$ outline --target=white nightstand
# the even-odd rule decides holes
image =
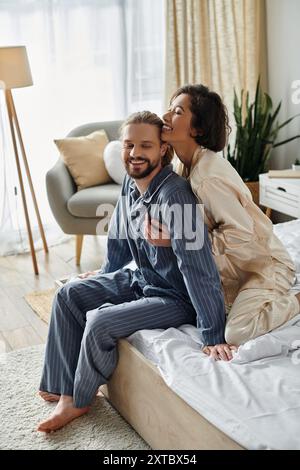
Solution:
[[[282,213],[296,218],[300,218],[300,179],[288,178],[269,178],[267,174],[268,173],[259,175],[259,197],[260,205],[273,209]]]

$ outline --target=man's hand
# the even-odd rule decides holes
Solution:
[[[146,240],[151,244],[155,246],[164,247],[170,247],[171,245],[170,235],[168,230],[166,226],[155,219],[150,220],[147,213],[145,217],[145,222],[144,235]]]
[[[238,348],[236,346],[227,344],[223,344],[219,344],[212,346],[205,346],[202,350],[204,353],[210,356],[215,360],[221,360],[228,361],[232,359],[232,351],[237,351]]]
[[[92,276],[98,273],[98,270],[94,270],[96,271],[89,271],[78,275],[78,278],[83,279],[87,278],[88,277]]]

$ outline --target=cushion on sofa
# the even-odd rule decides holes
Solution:
[[[99,218],[96,214],[97,209],[100,204],[109,204],[115,206],[117,202],[120,193],[121,187],[120,185],[114,183],[110,183],[99,186],[88,188],[82,190],[77,192],[70,197],[67,204],[68,209],[71,214],[76,217],[89,218]]]
[[[66,165],[78,188],[78,190],[110,182],[112,181],[105,167],[103,156],[104,149],[108,142],[107,134],[103,129],[92,133],[86,136],[76,137],[69,137],[62,139],[58,139],[54,140]]]

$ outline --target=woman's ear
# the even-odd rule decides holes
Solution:
[[[190,136],[192,137],[196,137],[198,133],[196,129],[192,127],[191,126]]]
[[[202,129],[198,129],[198,130],[194,128],[191,128],[191,136],[193,137],[197,137],[202,136],[204,135],[204,131]]]
[[[168,143],[164,142],[161,144],[160,151],[160,156],[163,157],[166,153],[168,149]]]

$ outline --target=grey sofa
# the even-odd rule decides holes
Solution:
[[[101,220],[96,214],[96,208],[102,203],[116,204],[120,192],[121,186],[115,183],[111,183],[84,189],[78,192],[76,185],[61,157],[60,156],[54,167],[49,170],[46,175],[46,185],[48,198],[51,209],[56,220],[64,233],[76,235],[76,264],[80,265],[80,260],[84,235],[95,235],[97,223]],[[103,129],[106,131],[109,141],[119,139],[118,131],[123,121],[110,121],[85,124],[74,129],[66,137],[70,137],[85,136],[96,130]]]

